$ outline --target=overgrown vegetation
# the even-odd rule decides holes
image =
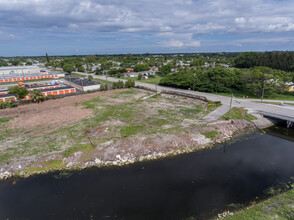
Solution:
[[[293,81],[294,73],[271,69],[267,67],[256,67],[249,69],[242,70],[238,69],[231,69],[220,67],[216,67],[216,68],[204,70],[203,69],[189,70],[169,74],[164,78],[160,80],[160,85],[189,89],[194,89],[198,91],[214,93],[231,93],[236,91],[246,96],[260,97],[264,95],[264,97],[269,97],[275,94],[285,94],[288,96],[294,97],[294,93],[290,93],[286,91],[290,85],[289,83]]]
[[[248,121],[256,120],[257,118],[252,115],[248,113],[247,114],[247,110],[243,108],[234,107],[234,108],[231,109],[231,110],[221,117],[221,118],[226,120],[233,119],[244,119]]]

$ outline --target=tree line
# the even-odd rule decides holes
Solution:
[[[256,66],[262,66],[269,67],[274,69],[278,69],[288,71],[294,71],[294,52],[289,52],[285,51],[281,52],[277,51],[272,51],[274,52],[248,52],[242,53],[234,60],[235,64],[235,67],[240,68],[250,68]]]
[[[200,69],[184,71],[169,74],[162,78],[160,82],[161,85],[194,90],[205,92],[218,93],[229,93],[233,91],[237,91],[244,94],[260,97],[263,89],[267,94],[272,93],[283,92],[288,87],[290,82],[294,81],[294,73],[273,69],[266,67],[255,67],[248,69],[238,69],[234,68],[230,69],[221,67],[210,69]]]

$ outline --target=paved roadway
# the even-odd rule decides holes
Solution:
[[[232,107],[243,107],[247,109],[252,113],[260,113],[267,116],[271,116],[276,117],[290,121],[294,122],[294,107],[290,106],[283,106],[259,103],[260,100],[249,99],[245,99],[233,98]],[[161,86],[157,86],[158,91],[166,90],[173,91],[178,91],[190,94],[194,94],[204,96],[208,99],[214,101],[221,101],[223,105],[215,111],[206,116],[206,120],[212,121],[217,119],[227,112],[228,112],[230,105],[231,98],[219,95],[213,94],[181,89],[174,88]],[[97,79],[107,80],[112,82],[116,82],[120,80],[126,80],[109,77],[93,75],[92,76]],[[137,85],[146,87],[151,89],[155,89],[155,84],[144,83],[136,81],[135,83],[137,87]],[[275,100],[267,100],[265,101],[280,102],[284,100],[279,101]],[[87,75],[86,73],[82,73],[78,72],[78,74]],[[286,101],[289,103],[294,103],[294,101]]]

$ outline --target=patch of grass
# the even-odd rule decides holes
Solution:
[[[8,161],[9,161],[10,157],[13,155],[9,153],[3,153],[5,154],[1,154],[0,157],[0,164],[4,163]]]
[[[183,115],[188,116],[193,116],[193,117],[198,114],[202,111],[204,110],[202,106],[196,106],[193,108],[187,108],[180,106],[179,109],[180,107],[180,111]]]
[[[148,122],[148,125],[155,126],[161,126],[165,124],[168,124],[168,121],[166,119],[156,118],[152,118],[150,117],[145,120]]]
[[[137,134],[143,127],[142,125],[130,125],[128,126],[122,127],[120,130],[120,134],[123,136],[129,136]]]
[[[81,104],[84,105],[84,108],[93,109],[95,109],[96,104],[98,103],[102,103],[104,101],[102,100],[98,97],[96,97],[92,99],[91,100],[82,102]]]
[[[161,93],[158,93],[154,95],[149,98],[149,100],[154,99],[161,98]]]
[[[13,117],[1,117],[0,119],[0,123],[8,122],[9,121],[15,118]]]
[[[252,206],[244,210],[242,210],[236,213],[235,212],[233,216],[229,216],[223,219],[227,220],[250,220],[261,219],[265,220],[278,219],[293,219],[294,213],[294,189],[293,189],[281,194],[273,197],[269,199],[258,204]]]
[[[93,150],[93,146],[89,144],[85,144],[87,145],[81,145],[72,147],[66,150],[63,154],[64,157],[67,157],[74,153],[74,152],[81,151],[85,152]]]
[[[216,102],[208,100],[207,108],[210,110],[210,109],[214,109],[213,110],[223,105],[222,104],[220,101],[216,101]]]
[[[132,90],[130,90],[119,92],[119,94],[134,94],[139,93],[137,91],[130,89]]]
[[[165,110],[159,109],[158,111],[158,115],[161,116],[162,116],[169,119],[174,120],[175,120],[176,116],[178,116],[178,113],[176,113],[172,110],[167,111]]]
[[[232,108],[230,112],[228,112],[220,118],[225,120],[234,119],[244,119],[248,121],[256,120],[257,118],[250,114],[248,114],[246,109],[243,108],[238,108],[236,107]]]
[[[207,138],[214,139],[212,138],[216,137],[217,134],[218,136],[218,132],[216,131],[206,131],[208,132],[204,132],[203,135]]]

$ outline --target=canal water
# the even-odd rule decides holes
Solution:
[[[287,129],[280,127],[272,127],[264,132],[255,132],[248,134],[222,145],[201,151],[160,160],[138,163],[126,167],[104,168],[92,168],[81,171],[70,172],[58,172],[35,176],[25,179],[12,179],[0,182],[0,219],[114,219],[206,219],[217,215],[225,210],[232,210],[253,201],[267,197],[272,189],[283,188],[293,181],[294,173],[294,134],[293,129]]]

